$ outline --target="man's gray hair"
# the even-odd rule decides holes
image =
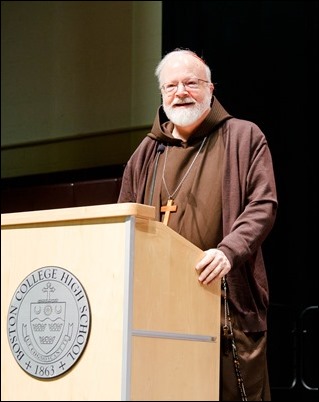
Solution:
[[[155,76],[157,77],[159,84],[160,82],[160,75],[164,66],[169,60],[172,56],[179,55],[177,54],[183,55],[183,54],[192,56],[198,60],[204,65],[206,73],[207,79],[210,83],[211,81],[211,71],[209,67],[204,61],[201,57],[200,57],[194,52],[188,49],[184,49],[176,48],[176,49],[166,54],[158,64],[155,70]]]

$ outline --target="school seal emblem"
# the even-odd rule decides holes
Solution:
[[[43,379],[50,379],[64,374],[77,362],[85,348],[89,337],[91,317],[89,302],[85,291],[78,279],[69,271],[63,268],[54,266],[45,266],[34,271],[21,282],[13,295],[9,308],[7,322],[7,333],[12,354],[21,368],[31,375]]]

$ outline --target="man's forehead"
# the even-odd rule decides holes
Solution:
[[[189,74],[187,75],[195,74],[195,75],[203,71],[205,67],[202,61],[198,57],[198,59],[190,55],[173,55],[167,62],[163,67],[162,74],[163,76],[173,74]]]

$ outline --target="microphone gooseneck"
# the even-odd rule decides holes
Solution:
[[[163,143],[159,143],[157,147],[156,153],[156,157],[155,161],[153,174],[152,178],[150,194],[149,201],[148,205],[152,205],[152,202],[154,191],[155,182],[158,165],[158,162],[160,154],[164,152],[165,148],[164,144]]]

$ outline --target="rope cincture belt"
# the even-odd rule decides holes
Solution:
[[[231,321],[227,296],[227,286],[226,279],[224,276],[222,279],[222,286],[224,293],[223,297],[224,297],[225,318],[225,322],[223,328],[224,341],[226,350],[227,350],[229,341],[231,342],[231,346],[234,364],[237,380],[238,385],[241,396],[241,401],[247,401],[247,398],[243,380],[240,369],[240,365],[237,352]]]

